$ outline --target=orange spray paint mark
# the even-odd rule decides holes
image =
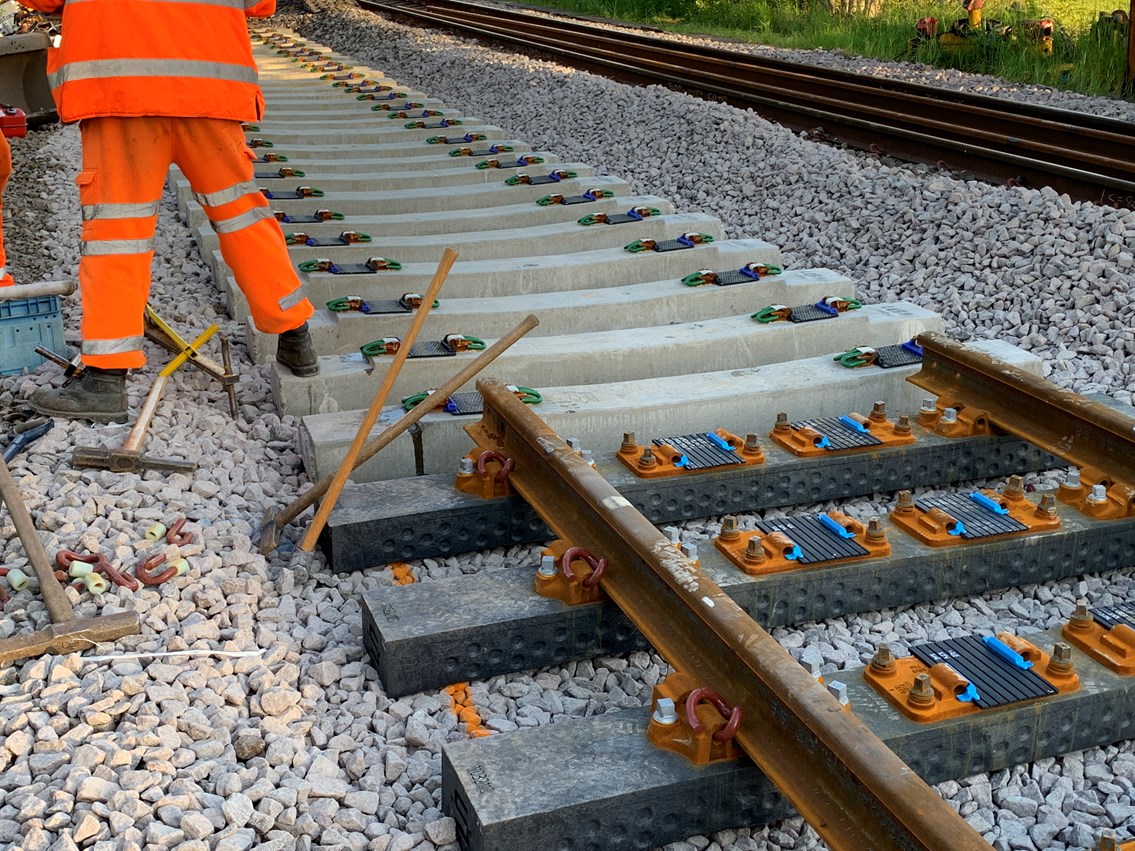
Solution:
[[[470,738],[475,738],[489,736],[492,732],[484,727],[481,719],[472,701],[467,682],[460,682],[444,688],[444,692],[449,695],[451,702],[451,709],[459,720],[466,725],[466,731]]]
[[[390,565],[395,584],[400,585],[405,585],[412,584],[416,581],[413,575],[409,564],[401,562],[397,562]]]

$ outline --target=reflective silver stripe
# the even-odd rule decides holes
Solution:
[[[200,60],[148,59],[109,59],[70,62],[49,76],[49,83],[52,88],[56,88],[68,82],[114,78],[181,77],[219,80],[229,82],[256,84],[258,79],[256,68],[241,64],[212,62]]]
[[[81,256],[97,256],[137,254],[153,251],[154,239],[120,240],[85,240],[81,242],[80,249]]]
[[[285,311],[301,303],[305,299],[301,286],[297,288],[277,301],[281,310]]]
[[[209,193],[200,193],[194,192],[194,199],[202,206],[214,207],[233,202],[249,195],[259,194],[259,190],[254,181],[245,181],[215,192]]]
[[[109,355],[127,353],[142,350],[144,336],[133,336],[123,338],[99,340],[83,340],[80,352],[84,355]]]
[[[143,218],[157,215],[159,211],[160,199],[148,203],[112,204],[103,203],[81,206],[82,221],[138,218]]]
[[[266,219],[274,219],[274,215],[271,209],[265,206],[255,208],[237,216],[222,220],[211,221],[211,225],[214,231],[219,234],[226,234],[236,232]]]
[[[9,273],[5,266],[0,266],[0,279],[4,278]]]

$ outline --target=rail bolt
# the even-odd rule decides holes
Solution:
[[[811,657],[801,659],[801,664],[813,679],[819,682],[822,677],[822,663],[818,658]]]
[[[871,660],[870,665],[871,670],[878,674],[892,674],[896,669],[896,659],[889,645],[884,643],[877,650]]]
[[[544,554],[541,558],[541,562],[537,572],[538,576],[545,578],[551,578],[556,576],[557,570],[554,556],[549,554]]]
[[[886,406],[885,402],[880,400],[875,402],[871,412],[869,415],[869,419],[874,422],[884,422],[886,419]]]
[[[1107,503],[1107,490],[1105,486],[1101,484],[1096,484],[1091,487],[1090,493],[1086,496],[1086,502],[1099,505]]]
[[[740,531],[737,524],[737,517],[728,515],[723,518],[720,532],[719,533],[719,538],[724,541],[737,541],[740,537]]]
[[[1007,479],[1003,494],[1004,497],[1009,500],[1020,500],[1024,494],[1024,481],[1022,476],[1018,475],[1012,475]]]
[[[957,421],[957,408],[949,407],[943,410],[939,422],[942,425],[954,425]]]
[[[748,540],[746,550],[744,554],[744,562],[752,564],[760,564],[766,560],[767,556],[762,545],[762,540],[760,536],[753,536]]]
[[[1070,675],[1073,671],[1074,666],[1072,661],[1071,652],[1071,646],[1065,642],[1057,642],[1054,646],[1047,669],[1047,671],[1056,676],[1061,677]]]
[[[657,460],[649,446],[646,446],[638,460],[638,465],[643,468],[652,468],[657,466]]]
[[[791,430],[791,426],[786,412],[777,412],[775,422],[774,431],[783,433]]]
[[[757,433],[746,433],[745,440],[741,452],[744,456],[756,456],[762,454],[762,451]]]
[[[871,543],[881,544],[887,541],[886,533],[882,526],[880,518],[876,516],[869,518],[866,534],[867,541]]]
[[[1071,489],[1078,490],[1081,486],[1080,470],[1073,468],[1067,474],[1065,478],[1061,483],[1061,487]]]
[[[460,459],[457,475],[462,476],[469,476],[473,475],[474,469],[474,460],[468,457]]]
[[[894,510],[895,514],[913,514],[915,507],[912,491],[907,490],[901,490],[898,494],[896,506]]]
[[[1051,518],[1057,516],[1056,505],[1056,499],[1054,495],[1050,494],[1044,494],[1036,508],[1036,514],[1041,517]]]
[[[620,448],[620,452],[628,453],[637,448],[637,445],[635,432],[632,431],[628,432],[624,432]]]
[[[1076,630],[1087,630],[1093,625],[1094,619],[1089,610],[1088,603],[1084,600],[1077,600],[1074,612],[1069,621],[1069,628]]]
[[[911,689],[908,694],[908,702],[915,706],[922,707],[932,706],[936,700],[936,694],[932,685],[929,673],[920,673],[915,678]]]
[[[669,698],[660,698],[656,701],[655,710],[652,715],[652,721],[663,726],[672,726],[678,723],[678,717],[673,699]]]
[[[912,429],[910,416],[904,413],[900,415],[893,429],[893,433],[896,435],[907,435],[911,433]]]

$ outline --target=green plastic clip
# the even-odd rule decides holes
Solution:
[[[783,305],[771,305],[762,309],[751,315],[751,318],[761,324],[767,324],[787,319],[791,309]]]
[[[877,353],[875,349],[867,346],[858,346],[832,358],[842,366],[846,368],[857,368],[875,363],[877,359]]]

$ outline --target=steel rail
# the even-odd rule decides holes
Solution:
[[[930,332],[919,335],[918,342],[923,348],[922,369],[906,380],[934,393],[947,405],[984,411],[994,425],[1047,450],[1077,466],[1091,468],[1115,481],[1135,488],[1135,430],[1130,419],[1104,405],[1058,387],[1042,378],[1026,373],[991,356],[966,349],[963,345],[939,333]]]
[[[709,581],[644,517],[498,380],[482,380],[476,385],[485,400],[482,423],[467,428],[480,446],[494,446],[517,462],[509,480],[559,536],[585,546],[610,562],[601,586],[675,669],[697,675],[744,712],[736,741],[833,849],[989,849],[988,844],[853,714],[842,710],[840,704],[715,584]]]
[[[894,121],[917,117],[916,123],[961,139],[973,135],[1056,154],[1073,145],[1095,163],[1130,174],[1133,166],[1115,153],[1130,145],[1131,124],[1113,119],[1093,118],[1081,119],[1078,113],[1059,109],[1030,107],[1027,113],[1006,110],[1007,100],[971,95],[964,99],[942,98],[942,89],[883,81],[863,74],[818,74],[814,68],[708,47],[694,48],[664,39],[640,37],[631,41],[642,49],[634,58],[634,67],[648,69],[675,83],[723,83],[740,92],[775,94],[783,98],[806,96],[805,103],[820,102],[838,112],[854,102],[856,112],[891,116]],[[523,31],[526,40],[538,35],[542,44],[563,44],[565,33],[560,21],[528,15],[510,14],[505,24],[493,9],[453,0],[420,0],[432,15],[454,22],[475,22],[486,31],[515,35]],[[629,60],[626,35],[597,27],[575,26],[572,46],[604,58]],[[979,119],[996,126],[1000,133],[973,129],[958,133],[958,122]],[[874,105],[865,103],[868,97],[876,101]]]
[[[426,25],[448,25],[471,35],[502,42],[518,49],[548,51],[564,61],[632,82],[656,83],[710,94],[740,106],[755,107],[766,117],[798,129],[821,129],[851,144],[914,161],[952,165],[988,179],[1045,184],[1083,199],[1123,206],[1135,205],[1135,137],[1131,123],[959,93],[790,63],[712,48],[703,48],[510,11],[505,18],[497,11],[452,0],[409,3],[360,0],[361,7],[402,16]]]

